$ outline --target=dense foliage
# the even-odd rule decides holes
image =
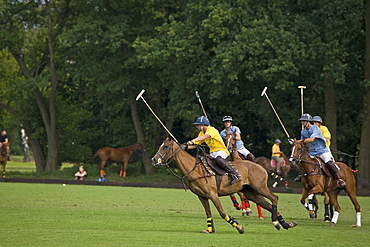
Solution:
[[[0,115],[1,126],[9,130],[14,152],[21,152],[19,133],[21,124],[27,130],[33,151],[37,153],[38,171],[55,170],[62,161],[85,162],[97,149],[105,146],[120,147],[143,141],[148,151],[143,161],[146,174],[154,173],[148,161],[167,134],[143,102],[136,102],[135,97],[143,88],[147,90],[143,96],[154,111],[180,142],[184,142],[198,134],[192,124],[196,118],[203,113],[194,93],[198,91],[212,125],[222,130],[221,116],[231,115],[242,131],[242,138],[256,156],[270,156],[270,148],[274,139],[288,139],[266,98],[260,95],[264,87],[268,87],[267,94],[289,134],[293,138],[300,138],[301,93],[297,86],[304,85],[304,112],[322,116],[333,135],[333,148],[348,154],[337,157],[357,168],[354,156],[359,154],[363,111],[363,99],[367,84],[364,78],[364,54],[365,32],[364,22],[365,4],[360,0],[345,1],[341,0],[286,0],[270,1],[248,0],[221,1],[209,0],[175,0],[119,1],[115,0],[19,1],[4,0],[0,6],[0,82],[1,86]],[[288,141],[282,144],[282,151],[289,152]]]

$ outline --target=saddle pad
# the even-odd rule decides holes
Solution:
[[[275,160],[271,160],[271,167],[277,168],[276,167],[276,161]],[[281,166],[285,166],[286,164],[284,159],[282,159]]]

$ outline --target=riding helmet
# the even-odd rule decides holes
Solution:
[[[233,122],[233,120],[231,116],[224,116],[222,120],[222,122],[229,121]]]
[[[317,122],[322,123],[322,118],[319,116],[314,116],[312,119],[313,122]]]
[[[280,143],[282,142],[278,139],[275,139],[274,143]]]
[[[201,116],[197,118],[196,121],[192,124],[199,125],[204,125],[209,126],[210,124],[210,122],[208,118],[204,116]]]
[[[301,121],[312,121],[312,116],[310,114],[306,113],[302,115],[300,119],[297,120]]]

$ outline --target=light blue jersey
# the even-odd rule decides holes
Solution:
[[[231,126],[228,132],[228,133],[232,133],[236,130],[235,134],[236,133],[240,134],[241,133],[240,129],[236,126]],[[244,144],[242,140],[237,140],[239,141],[236,141],[237,148],[238,150],[244,148]],[[222,138],[225,138],[227,133],[226,134],[226,129],[222,130],[220,134]]]
[[[330,152],[330,150],[326,145],[326,141],[324,137],[323,138],[322,133],[318,126],[314,125],[311,125],[309,130],[308,131],[305,127],[301,132],[301,139],[315,137],[315,140],[312,142],[308,144],[310,144],[310,148],[309,155],[314,156],[316,156],[325,153]]]

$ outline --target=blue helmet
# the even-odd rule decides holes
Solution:
[[[209,126],[210,124],[210,122],[208,118],[204,116],[200,116],[200,118],[199,116],[193,124],[200,125],[204,125]]]
[[[233,122],[233,120],[231,116],[224,116],[222,120],[222,122],[229,121]]]
[[[322,123],[322,118],[319,116],[314,116],[312,119],[313,122],[317,122]]]
[[[312,121],[312,116],[310,114],[306,113],[302,115],[300,119],[297,120],[301,121]]]
[[[274,143],[280,143],[282,142],[278,139],[275,139]]]

